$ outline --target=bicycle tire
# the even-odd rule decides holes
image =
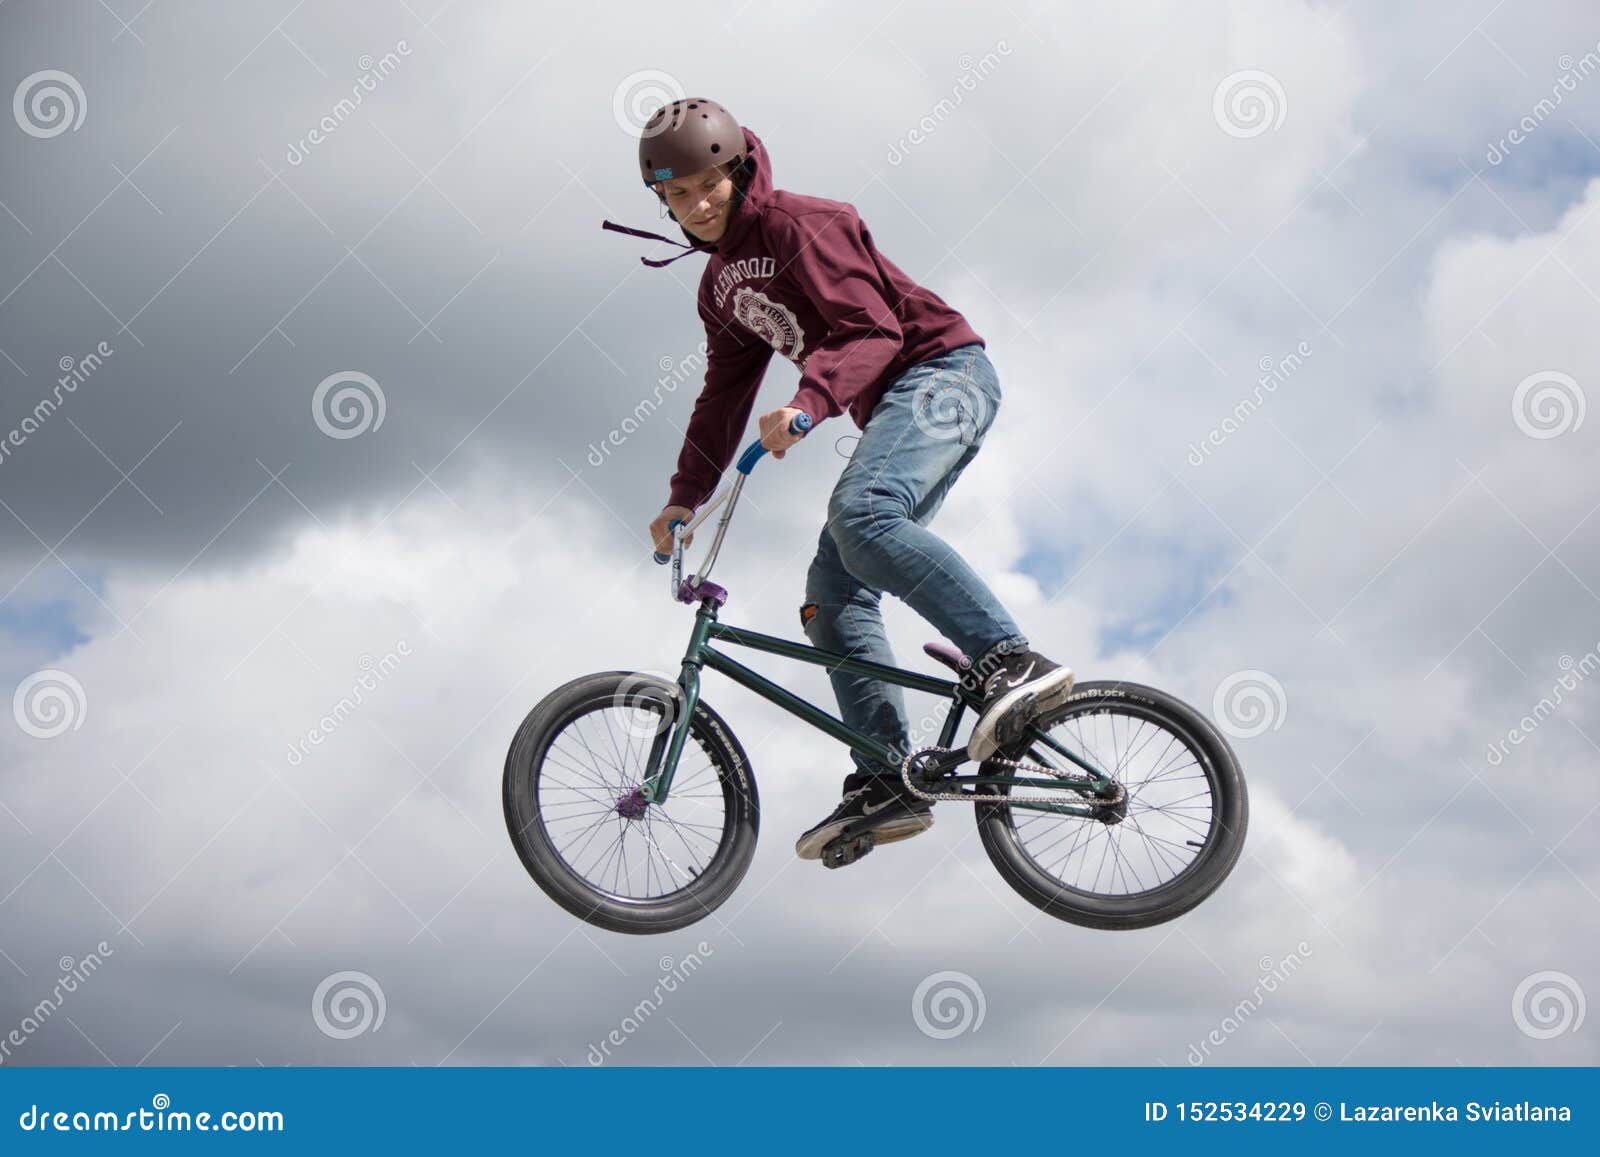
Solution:
[[[1002,877],[1019,895],[1052,917],[1077,925],[1104,930],[1130,930],[1150,927],[1179,917],[1212,895],[1227,877],[1242,853],[1248,822],[1248,792],[1232,748],[1211,722],[1183,701],[1156,689],[1128,682],[1100,681],[1080,683],[1067,701],[1041,716],[1036,724],[1048,732],[1073,719],[1114,712],[1157,724],[1183,743],[1195,757],[1214,801],[1201,852],[1170,880],[1154,888],[1112,896],[1072,886],[1047,870],[1024,846],[1018,830],[1016,811],[1004,802],[978,802],[975,817],[984,849]],[[1031,743],[1026,737],[999,753],[1008,759],[1025,759]],[[1009,796],[1009,785],[991,785],[986,794]],[[1063,819],[1064,824],[1101,825],[1099,819]],[[985,774],[1005,773],[1005,766],[985,763]],[[1106,840],[1121,839],[1107,832]]]
[[[555,779],[552,749],[568,728],[589,714],[616,705],[625,692],[632,706],[677,700],[677,684],[640,672],[608,671],[577,678],[551,692],[527,714],[509,748],[503,777],[503,802],[509,836],[525,868],[545,894],[570,913],[595,926],[626,934],[656,934],[674,931],[703,919],[723,903],[740,883],[753,857],[759,828],[759,801],[748,758],[727,724],[702,700],[697,703],[677,778],[665,807],[671,807],[684,778],[682,770],[696,747],[705,755],[721,792],[724,821],[718,844],[685,885],[655,898],[632,897],[596,885],[567,861],[552,835],[541,800],[541,779]],[[614,817],[628,839],[628,824],[649,828],[649,810],[638,820]],[[598,823],[609,824],[613,817],[602,815]]]

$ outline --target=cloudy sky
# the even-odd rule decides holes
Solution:
[[[1595,1064],[1600,947],[1600,417],[1584,417],[1600,375],[1600,17],[1574,3],[711,4],[689,17],[644,4],[584,8],[454,0],[225,6],[175,0],[8,0],[0,15],[0,308],[0,671],[14,707],[0,735],[0,1032],[7,1064],[579,1064],[688,953],[704,964],[607,1062],[623,1064]],[[577,923],[538,892],[507,843],[498,792],[506,745],[526,711],[551,688],[589,670],[672,667],[690,626],[645,552],[698,383],[690,381],[607,455],[590,454],[701,338],[693,300],[700,258],[646,270],[650,244],[599,231],[601,218],[657,229],[655,200],[637,185],[633,128],[663,98],[717,98],[767,142],[778,186],[854,203],[892,260],[962,310],[986,340],[1006,397],[986,444],[934,524],[989,579],[1039,648],[1090,677],[1138,678],[1221,716],[1218,688],[1241,672],[1275,692],[1265,730],[1235,739],[1254,811],[1245,856],[1219,893],[1181,920],[1137,933],[1098,933],[1046,918],[1003,887],[962,813],[944,804],[933,832],[835,874],[793,858],[792,838],[832,806],[847,752],[714,675],[705,694],[741,736],[760,782],[765,832],[748,878],[716,918],[667,937],[630,939]],[[730,621],[796,637],[803,578],[853,427],[840,418],[756,473],[721,563]],[[919,1029],[917,990],[952,972],[981,1016],[945,1040]],[[392,668],[353,717],[302,760],[291,747],[386,655]],[[351,1036],[312,1011],[347,972],[384,1011]],[[897,603],[888,626],[908,665],[933,632]],[[1265,967],[1294,953],[1302,966],[1240,1020]],[[99,968],[36,1024],[31,1011],[92,954]],[[328,390],[362,390],[354,430],[335,423]],[[753,660],[826,703],[824,678]],[[788,399],[795,371],[774,365],[762,408]]]

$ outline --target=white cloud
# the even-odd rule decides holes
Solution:
[[[1498,770],[1482,754],[1551,688],[1560,656],[1595,646],[1592,418],[1561,439],[1529,439],[1511,421],[1511,392],[1530,372],[1560,369],[1592,392],[1599,185],[1543,177],[1532,150],[1474,182],[1460,161],[1525,105],[1507,62],[1457,15],[1437,11],[1397,36],[1355,14],[1310,5],[1030,15],[1039,36],[992,11],[871,38],[830,77],[840,47],[779,12],[742,12],[730,41],[793,44],[794,82],[774,87],[766,55],[739,51],[701,68],[702,36],[620,24],[600,54],[573,49],[512,95],[438,180],[487,231],[483,240],[429,189],[392,229],[452,248],[437,265],[397,249],[380,268],[435,308],[503,241],[508,256],[450,308],[442,349],[405,345],[382,442],[297,445],[285,478],[327,526],[275,486],[219,541],[219,553],[170,578],[219,528],[173,503],[171,521],[196,539],[174,560],[98,544],[82,647],[8,658],[69,669],[89,695],[85,727],[51,742],[7,734],[0,797],[19,825],[0,851],[0,945],[26,967],[0,1006],[22,1008],[54,957],[106,936],[119,952],[77,1019],[116,1060],[135,1060],[181,1018],[156,1061],[581,1062],[647,988],[660,958],[709,939],[717,955],[670,1012],[693,1044],[657,1021],[628,1043],[621,1061],[735,1062],[781,1021],[750,1063],[1039,1060],[1173,1063],[1251,989],[1262,957],[1312,943],[1312,964],[1264,1008],[1290,1039],[1257,1021],[1213,1063],[1383,1062],[1594,1061],[1582,1039],[1536,1047],[1510,1021],[1510,991],[1536,968],[1579,969],[1595,947],[1593,754],[1600,718],[1586,683]],[[648,943],[578,926],[534,889],[506,844],[497,789],[504,747],[524,711],[565,678],[598,668],[675,666],[693,612],[667,601],[641,541],[691,399],[685,390],[611,462],[572,481],[587,446],[636,401],[629,373],[694,344],[684,284],[634,275],[630,243],[592,232],[600,208],[548,162],[560,156],[629,224],[630,145],[610,122],[610,89],[626,72],[669,57],[772,144],[781,186],[856,200],[887,253],[968,313],[989,342],[1007,398],[986,447],[934,523],[992,582],[1037,644],[1090,678],[1125,677],[1168,688],[1208,712],[1217,683],[1239,669],[1269,670],[1288,695],[1283,728],[1235,744],[1253,791],[1252,842],[1224,889],[1179,924],[1113,937],[1048,920],[1002,887],[961,811],[941,805],[933,833],[837,874],[794,860],[789,841],[828,807],[848,757],[769,706],[711,677],[706,695],[747,743],[761,783],[766,829],[750,877],[717,919]],[[757,474],[716,576],[734,591],[725,618],[791,638],[843,424]],[[386,88],[382,124],[429,165],[527,69],[526,20],[508,10],[442,17],[414,72]],[[355,125],[296,189],[358,238],[415,175]],[[263,350],[312,384],[363,343],[398,344],[388,297],[348,295],[309,311]],[[946,968],[977,977],[990,1001],[985,1031],[935,1050],[909,1016],[916,983]],[[378,1035],[336,1043],[316,1031],[306,1006],[320,979],[352,967],[384,983],[391,1017]],[[959,57],[1005,35],[1016,49],[932,140],[895,168],[881,154],[945,90]],[[1289,110],[1274,132],[1237,140],[1212,121],[1213,88],[1241,68],[1280,79]],[[1532,73],[1584,25],[1576,7],[1484,27]],[[1198,468],[1187,448],[1233,412],[1261,372],[1304,340],[1315,352]],[[193,433],[190,474],[246,498],[266,480],[230,436]],[[346,696],[357,673],[404,642],[412,652],[297,765],[287,752]],[[406,413],[427,415],[410,433],[464,446],[431,487],[407,462]],[[902,606],[889,607],[890,635],[907,666],[933,632]],[[30,1045],[36,1060],[98,1059],[58,1025]],[[287,296],[265,291],[246,312],[263,329],[327,266],[319,259]],[[263,395],[206,393],[234,427],[253,429]],[[586,326],[552,357],[530,317]],[[279,114],[260,108],[228,133],[267,140]],[[825,677],[807,668],[795,689],[830,704]],[[1078,121],[1082,125],[1018,188],[1019,173]],[[396,463],[400,489],[358,490]],[[1574,104],[1574,124],[1600,137],[1590,104]],[[302,494],[299,479],[323,474],[332,490]],[[523,237],[543,191],[555,203]],[[781,368],[762,402],[788,396]]]

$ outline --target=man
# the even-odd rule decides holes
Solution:
[[[788,432],[791,420],[803,411],[815,425],[848,412],[863,434],[831,497],[800,614],[808,639],[817,647],[893,666],[879,606],[883,592],[898,596],[974,660],[967,677],[984,697],[967,750],[978,761],[995,751],[997,729],[1066,700],[1074,675],[1035,651],[989,588],[960,556],[926,526],[980,446],[1001,401],[998,380],[981,338],[959,313],[880,254],[851,204],[774,189],[764,144],[718,103],[691,97],[662,107],[646,124],[638,147],[641,176],[691,241],[684,252],[656,267],[698,251],[711,255],[699,285],[698,308],[708,339],[706,382],[693,410],[666,505],[648,527],[655,550],[670,551],[672,521],[685,520],[711,495],[737,449],[772,353],[780,353],[801,369],[801,382],[789,404],[759,416],[760,441],[779,459],[801,437]],[[876,845],[907,838],[932,827],[931,804],[907,794],[897,771],[856,754],[840,805],[796,841],[797,855],[814,860],[840,833],[872,830]],[[843,721],[904,756],[910,740],[901,689],[868,677],[829,670]],[[605,228],[660,240],[667,238],[606,223]]]

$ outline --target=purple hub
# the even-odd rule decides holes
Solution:
[[[643,787],[636,787],[619,798],[616,803],[614,809],[618,814],[627,819],[634,820],[642,818],[649,807]]]

